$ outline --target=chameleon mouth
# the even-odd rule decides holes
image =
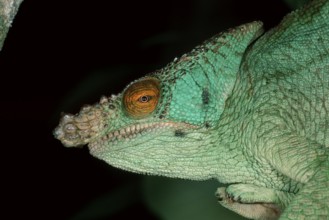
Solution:
[[[89,143],[89,148],[97,148],[97,146],[101,146],[107,143],[117,144],[120,141],[129,141],[135,138],[140,135],[162,129],[169,128],[173,128],[174,130],[183,129],[181,130],[189,129],[193,129],[197,128],[197,126],[186,123],[178,122],[153,122],[151,123],[147,123],[133,124],[127,127],[123,128],[119,130],[112,131],[104,135],[98,140],[94,142]]]

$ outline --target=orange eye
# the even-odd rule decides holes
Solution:
[[[132,117],[138,119],[142,118],[147,116],[154,111],[157,105],[159,98],[159,81],[154,78],[146,78],[129,86],[125,91],[123,97],[123,102],[126,112]]]

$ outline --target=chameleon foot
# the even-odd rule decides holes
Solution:
[[[254,192],[252,192],[248,195],[247,189],[239,192],[233,192],[229,189],[233,186],[237,186],[239,185],[232,185],[226,188],[222,187],[218,188],[215,195],[218,199],[218,202],[223,206],[245,217],[250,219],[263,220],[275,220],[279,218],[281,211],[279,207],[274,203],[265,203],[261,201],[255,201],[253,197],[249,197],[249,195],[253,195]],[[232,187],[237,188],[239,187]]]

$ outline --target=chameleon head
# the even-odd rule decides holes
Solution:
[[[162,69],[156,72],[133,82],[125,88],[121,94],[101,99],[100,103],[82,109],[78,115],[64,115],[54,134],[66,146],[79,146],[87,144],[92,155],[107,162],[113,166],[134,172],[193,179],[206,179],[214,176],[217,170],[204,169],[210,161],[217,164],[218,149],[214,150],[219,137],[217,130],[221,116],[225,107],[225,101],[232,91],[244,52],[248,46],[261,32],[261,22],[254,22],[219,34],[190,52],[175,60]],[[218,166],[211,166],[216,169]]]
[[[166,83],[170,83],[168,79],[161,81],[159,75],[155,75],[142,78],[128,85],[122,94],[108,98],[102,98],[100,102],[92,106],[83,107],[79,113],[75,115],[65,114],[60,121],[59,125],[54,132],[55,137],[61,141],[67,147],[83,146],[87,144],[92,155],[105,161],[114,166],[122,168],[130,171],[146,173],[159,173],[169,176],[178,176],[178,174],[174,174],[166,168],[168,162],[165,158],[171,158],[170,154],[177,155],[171,159],[172,164],[179,161],[183,158],[188,157],[196,153],[195,145],[201,139],[202,133],[194,132],[200,129],[199,125],[191,123],[187,120],[182,120],[178,118],[171,112],[170,102],[173,98],[172,92],[167,90]],[[162,144],[165,142],[169,143],[166,145]],[[174,109],[177,113],[178,108]],[[185,149],[189,147],[190,151]]]

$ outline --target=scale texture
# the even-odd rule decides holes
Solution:
[[[242,25],[219,34],[208,40],[190,52],[176,59],[165,67],[131,83],[120,94],[101,98],[100,102],[92,106],[84,106],[77,115],[65,114],[53,134],[67,147],[88,145],[91,154],[113,166],[133,172],[196,180],[202,180],[214,178],[228,186],[217,188],[216,195],[221,205],[247,218],[254,219],[278,219],[282,220],[313,219],[329,219],[329,0],[316,0],[302,8],[287,15],[278,26],[263,34],[261,22],[257,21]]]

